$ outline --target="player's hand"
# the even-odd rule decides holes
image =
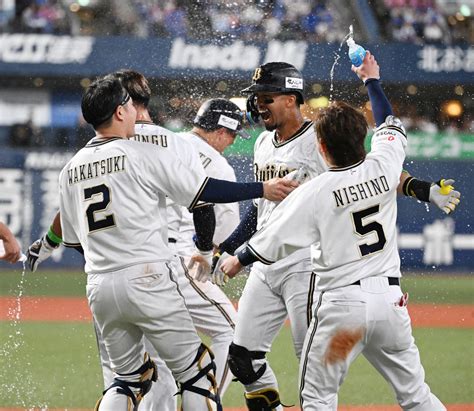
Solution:
[[[455,190],[453,186],[455,180],[451,179],[442,179],[438,182],[433,184],[430,189],[429,199],[430,203],[434,204],[447,214],[449,214],[454,211],[456,207],[460,202],[460,192]]]
[[[21,250],[19,245],[17,241],[13,235],[9,235],[4,237],[3,242],[3,246],[4,250],[0,256],[0,260],[3,260],[13,264],[20,260],[21,256]]]
[[[46,240],[46,234],[40,239],[36,240],[35,242],[30,245],[26,254],[28,268],[34,273],[37,269],[39,264],[49,258],[52,254],[55,249],[60,246],[54,247]]]
[[[281,201],[289,195],[293,190],[299,186],[299,184],[297,181],[281,178],[273,178],[263,183],[264,193],[263,197],[271,201]]]
[[[380,69],[378,64],[373,55],[367,49],[367,51],[362,64],[358,67],[352,65],[351,70],[364,82],[370,78],[375,79],[380,79]]]
[[[221,264],[220,268],[224,274],[224,276],[229,276],[227,277],[232,278],[234,277],[241,271],[243,267],[242,265],[236,256],[230,256]]]
[[[222,286],[226,284],[230,277],[224,273],[221,268],[223,261],[230,257],[230,254],[223,252],[217,251],[214,255],[212,261],[212,265],[211,269],[212,271],[211,278],[211,282],[217,285]]]
[[[202,282],[206,282],[209,278],[211,273],[211,269],[212,259],[213,254],[212,250],[207,251],[203,251],[196,248],[196,253],[192,256],[188,265],[188,270],[193,270],[196,265],[196,268],[193,276],[196,281]]]

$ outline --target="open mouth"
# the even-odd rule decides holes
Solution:
[[[261,117],[264,121],[269,119],[271,115],[271,113],[267,110],[263,111],[260,111],[259,113]]]

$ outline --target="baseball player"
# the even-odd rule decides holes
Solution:
[[[178,277],[178,282],[187,306],[197,330],[210,337],[212,342],[211,348],[215,356],[217,381],[221,399],[232,378],[227,362],[228,349],[233,337],[233,332],[237,314],[232,302],[218,286],[208,281],[208,271],[200,272],[199,267],[195,267],[191,258],[196,253],[193,238],[195,231],[191,213],[185,208],[169,200],[168,205],[168,239],[170,248],[183,257],[185,265],[193,268],[188,271],[183,270],[184,275]],[[198,151],[206,173],[209,177],[220,178],[230,181],[236,180],[234,171],[222,154],[225,149],[234,142],[238,134],[244,138],[250,137],[242,128],[243,114],[237,105],[228,100],[217,98],[203,102],[195,117],[192,131],[179,134],[184,138]],[[213,244],[219,244],[232,233],[240,221],[238,203],[216,204],[214,208],[216,220],[216,227],[213,239]],[[212,257],[212,251],[207,256],[209,265]]]
[[[60,222],[65,245],[83,250],[86,262],[85,270],[88,275],[87,296],[95,322],[104,341],[115,376],[113,384],[106,390],[98,405],[98,409],[127,409],[132,403],[135,408],[157,377],[155,364],[144,351],[141,341],[145,335],[171,370],[180,387],[184,409],[195,410],[221,409],[215,378],[215,365],[212,352],[200,341],[174,279],[172,254],[167,246],[165,218],[163,211],[166,195],[192,210],[201,201],[207,202],[238,201],[263,194],[273,196],[290,190],[295,186],[281,181],[274,182],[273,187],[233,183],[207,178],[202,168],[189,169],[182,159],[158,145],[146,145],[126,139],[134,135],[136,112],[129,95],[119,80],[111,76],[95,81],[86,91],[82,100],[83,117],[96,129],[97,135],[71,159],[60,174]]]
[[[318,276],[317,288],[320,293],[314,314],[305,341],[300,367],[300,384],[301,406],[303,410],[337,410],[337,393],[350,365],[361,352],[388,381],[395,392],[399,404],[405,410],[437,411],[446,409],[424,381],[424,372],[411,330],[410,319],[406,307],[408,296],[400,290],[400,264],[396,236],[396,221],[397,213],[396,194],[405,157],[406,134],[399,120],[391,116],[378,128],[372,140],[372,151],[367,155],[363,146],[368,126],[363,114],[346,103],[336,102],[320,113],[315,123],[319,150],[330,169],[299,188],[276,208],[266,223],[252,238],[244,250],[224,263],[224,269],[232,276],[243,266],[257,260],[266,265],[274,263],[311,246],[313,267]],[[374,59],[366,59],[362,67],[354,70],[363,79],[378,77],[378,66]]]
[[[253,266],[240,300],[234,339],[229,350],[229,366],[234,375],[245,387],[245,398],[249,410],[281,410],[277,379],[264,357],[270,349],[272,342],[288,315],[296,354],[300,358],[305,335],[312,316],[313,306],[318,297],[316,290],[316,275],[311,265],[310,248],[301,248],[270,266],[258,261]],[[299,107],[303,102],[303,79],[300,72],[288,63],[272,62],[263,65],[255,70],[252,85],[243,91],[249,93],[248,110],[255,120],[261,117],[267,129],[256,140],[254,152],[254,171],[257,182],[276,176],[291,177],[296,172],[301,183],[322,174],[327,168],[317,148],[314,124],[302,117]],[[264,226],[276,205],[273,201],[257,200],[256,205],[244,217],[235,232],[219,246],[219,256],[213,276],[215,281],[224,281],[229,270],[218,269],[223,259],[249,239],[254,232]],[[448,212],[454,209],[459,201],[459,193],[449,188],[450,194],[440,194],[441,186],[414,179],[417,190],[406,191],[407,195],[421,196],[423,200],[429,199]],[[380,125],[392,109],[383,92],[378,81],[375,77],[366,83],[376,120]],[[413,181],[408,174],[403,174],[403,180]]]
[[[139,73],[126,70],[115,74],[123,83],[132,96],[135,105],[138,109],[135,139],[154,143],[179,155],[192,169],[194,159],[202,167],[197,154],[187,142],[167,130],[152,124],[146,108],[151,93],[145,78]],[[157,409],[161,410],[176,409],[176,401],[173,395],[176,387],[173,379],[153,348],[145,339],[147,348],[159,364],[161,369],[159,383],[153,385],[153,395],[148,395],[140,405],[140,409]],[[232,330],[228,322],[235,312],[228,299],[222,302],[221,306],[217,303],[218,297],[222,299],[223,294],[216,286],[210,285],[218,291],[213,293],[214,299],[207,298],[207,310],[204,314],[209,316],[212,311],[220,313],[220,318],[212,320],[216,323],[209,326],[209,331],[218,346],[224,346],[227,351],[228,342],[221,343],[221,338],[227,341],[232,338]],[[61,242],[61,226],[58,214],[53,222],[51,229],[42,239],[35,242],[28,251],[28,260],[30,268],[34,271],[40,262],[47,258],[55,247]],[[113,379],[110,363],[101,334],[97,332],[101,361],[103,368],[105,387],[109,386]],[[236,132],[240,132],[242,114],[234,104],[233,111],[227,120],[227,126],[228,134],[235,136]],[[186,287],[186,293],[190,299],[197,298],[192,295],[198,293],[190,287]],[[221,362],[222,376],[231,374],[225,372],[225,357]],[[236,223],[232,222],[230,227],[223,231],[225,235],[235,227]],[[222,379],[222,388],[227,384],[230,377]],[[275,196],[282,187],[275,190],[276,186],[270,190]],[[222,130],[209,134],[210,138],[214,133],[218,137]],[[179,263],[176,268],[178,272],[183,269]],[[230,333],[226,329],[226,325],[222,326],[223,321],[230,329]],[[246,189],[245,185],[237,185],[237,187]],[[184,274],[178,276],[179,279],[186,278]],[[206,325],[201,320],[201,326]],[[236,125],[236,117],[239,121]],[[207,113],[205,118],[210,117]],[[236,176],[232,175],[234,181]],[[201,308],[204,304],[200,302]],[[205,299],[200,295],[201,300]],[[289,186],[285,182],[285,187]],[[232,314],[227,314],[227,310]],[[216,313],[212,314],[216,317]]]

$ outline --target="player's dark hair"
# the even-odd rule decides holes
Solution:
[[[124,87],[130,95],[134,103],[140,104],[144,106],[144,107],[148,107],[151,95],[151,90],[149,86],[148,81],[145,76],[138,72],[133,70],[126,69],[122,69],[112,74],[116,77],[120,79]]]
[[[319,112],[315,123],[315,127],[318,139],[324,143],[327,149],[329,155],[338,167],[345,167],[356,163],[365,157],[366,153],[364,146],[364,142],[368,128],[368,124],[362,112],[344,102],[339,101],[333,103],[328,107]]]
[[[81,104],[82,113],[85,120],[95,128],[102,126],[107,126],[112,121],[112,117],[117,107],[126,103],[127,99],[129,95],[122,85],[119,79],[108,76],[96,80],[87,88],[82,97]]]

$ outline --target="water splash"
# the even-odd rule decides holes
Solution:
[[[337,51],[335,52],[334,53],[334,62],[331,68],[330,73],[330,90],[329,103],[332,103],[333,98],[334,82],[334,75],[335,69],[341,56],[341,51],[344,44],[349,38],[353,38],[353,27],[351,24],[349,27],[349,32],[342,40]]]
[[[26,270],[26,256],[22,255],[20,261],[23,265],[20,280],[18,284],[13,306],[8,309],[8,326],[7,337],[0,347],[0,362],[6,374],[12,377],[7,381],[1,383],[0,388],[4,394],[18,405],[26,408],[31,406],[38,388],[36,383],[27,371],[28,367],[24,366],[29,364],[28,352],[26,349],[25,336],[22,328],[21,321],[22,307],[21,303],[25,288]]]

